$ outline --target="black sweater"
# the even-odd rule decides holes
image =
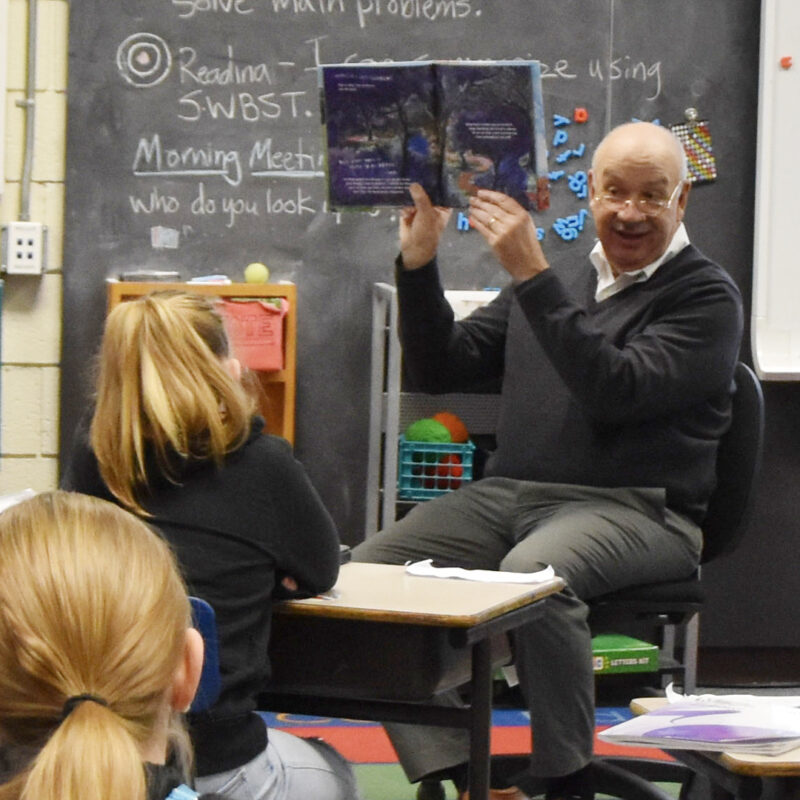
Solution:
[[[442,291],[435,262],[413,271],[397,270],[401,338],[406,371],[417,389],[430,392],[469,391],[493,379],[502,380],[501,404],[497,430],[497,449],[490,455],[485,474],[519,479],[604,487],[664,487],[668,506],[700,523],[714,482],[717,443],[729,424],[732,377],[741,341],[743,318],[741,295],[729,275],[689,245],[645,281],[635,284],[599,303],[594,300],[596,272],[585,264],[547,270],[531,279],[504,289],[493,302],[457,324]]]
[[[197,462],[185,468],[179,486],[164,480],[154,482],[142,504],[152,516],[143,519],[158,528],[173,546],[186,577],[190,592],[210,602],[216,613],[220,649],[221,697],[212,709],[189,719],[198,775],[202,776],[230,770],[249,761],[266,747],[266,728],[255,712],[257,695],[267,686],[270,670],[267,652],[270,631],[273,596],[281,576],[294,576],[304,594],[316,594],[331,588],[338,574],[339,540],[335,525],[299,462],[295,461],[288,441],[261,433],[263,420],[255,418],[248,441],[228,457],[220,470],[209,462]],[[98,466],[85,434],[80,435],[62,487],[114,501],[100,476]]]

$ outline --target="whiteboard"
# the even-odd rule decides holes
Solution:
[[[4,148],[5,144],[5,112],[7,100],[6,93],[6,73],[8,57],[8,16],[6,0],[0,0],[0,200],[4,193],[5,176],[4,172],[5,156]]]
[[[756,370],[762,379],[783,380],[800,380],[800,102],[800,2],[796,0],[765,0],[762,4],[761,49],[756,188],[752,322],[751,331],[753,356]]]

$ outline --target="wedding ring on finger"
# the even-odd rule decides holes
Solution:
[[[491,231],[493,230],[493,226],[496,221],[496,217],[492,216],[488,222],[487,225],[488,229]]]

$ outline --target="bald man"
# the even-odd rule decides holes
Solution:
[[[514,645],[521,687],[530,709],[533,738],[530,772],[545,781],[548,798],[592,797],[590,770],[594,725],[594,681],[586,600],[627,586],[688,577],[698,564],[702,542],[701,524],[714,483],[717,443],[729,424],[733,375],[744,321],[740,293],[728,274],[690,244],[683,220],[690,189],[682,146],[668,130],[649,123],[631,123],[613,129],[596,149],[589,177],[590,203],[598,241],[586,260],[550,270],[529,213],[506,195],[481,189],[471,201],[471,220],[512,280],[495,301],[458,323],[445,299],[436,266],[436,250],[451,212],[433,206],[419,185],[411,188],[414,205],[402,214],[396,274],[404,361],[416,388],[430,393],[468,391],[492,378],[503,381],[496,450],[491,453],[482,479],[416,507],[407,515],[354,550],[355,560],[390,563],[428,557],[443,565],[528,572],[551,564],[568,589],[549,599],[542,619],[517,631]],[[387,725],[409,779],[451,777],[464,797],[468,740],[462,731]],[[523,792],[493,780],[493,797],[521,800]]]

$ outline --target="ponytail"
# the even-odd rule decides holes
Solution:
[[[84,701],[58,725],[31,766],[20,800],[109,800],[115,798],[130,798],[134,800],[146,800],[146,784],[144,766],[139,748],[125,721],[110,708]]]
[[[142,522],[113,504],[78,494],[55,492],[40,494],[0,514],[0,742],[14,769],[0,787],[0,800],[147,800],[143,755],[156,732],[166,730],[171,718],[168,700],[173,675],[182,656],[190,614],[186,592],[173,556],[165,542]]]

